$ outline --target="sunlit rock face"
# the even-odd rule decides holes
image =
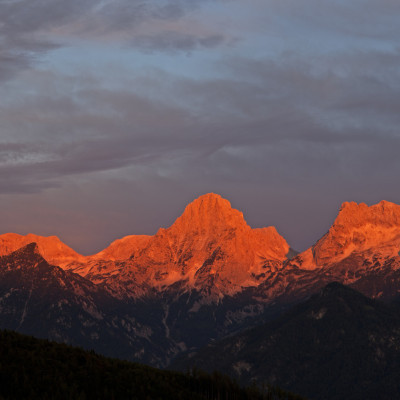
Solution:
[[[146,235],[129,235],[113,242],[105,249],[98,253],[87,257],[79,262],[71,262],[63,267],[89,279],[95,283],[103,283],[112,276],[120,274],[123,269],[127,269],[139,251],[141,251],[148,243],[151,237]]]
[[[200,197],[187,206],[184,212],[170,228],[160,230],[144,244],[143,248],[135,253],[128,264],[114,280],[134,282],[154,288],[161,289],[181,281],[189,287],[212,290],[216,296],[238,292],[244,287],[257,286],[265,274],[266,266],[270,264],[281,265],[289,250],[289,245],[277,232],[275,228],[252,229],[245,221],[241,212],[232,208],[229,202],[217,194],[208,194]]]
[[[147,235],[131,235],[118,239],[113,242],[105,249],[98,253],[94,255],[89,257],[89,259],[94,260],[99,259],[116,261],[119,260],[125,260],[130,259],[134,257],[137,250],[145,247],[148,243],[151,237]]]
[[[54,236],[45,237],[33,234],[21,235],[13,233],[8,233],[6,234],[0,235],[0,256],[7,255],[33,242],[35,242],[41,255],[50,263],[62,267],[70,263],[85,262],[85,257],[79,254],[62,242],[58,237]]]
[[[375,258],[383,260],[393,259],[393,263],[397,266],[399,261],[400,241],[400,206],[386,201],[382,201],[370,207],[363,203],[347,202],[343,204],[337,217],[329,231],[311,248],[297,256],[294,262],[301,264],[301,268],[308,269],[314,269],[332,266],[340,263],[350,257],[357,258],[362,258],[363,261]]]

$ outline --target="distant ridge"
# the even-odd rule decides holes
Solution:
[[[22,247],[33,242],[37,243],[38,250],[47,261],[55,265],[61,266],[73,262],[85,261],[85,257],[79,254],[65,244],[56,236],[50,236],[46,237],[33,234],[21,235],[13,233],[8,233],[0,235],[0,256],[9,254]]]
[[[193,366],[208,371],[217,370],[224,371],[244,384],[268,382],[276,384],[314,400],[340,400],[344,399],[359,400],[391,400],[400,397],[400,385],[398,379],[400,371],[400,318],[398,310],[366,297],[356,291],[337,282],[333,282],[324,287],[308,300],[298,305],[276,320],[239,334],[211,344],[197,353],[185,357],[173,364],[175,368],[184,370]]]

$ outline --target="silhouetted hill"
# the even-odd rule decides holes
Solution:
[[[286,399],[291,400],[301,399],[297,396],[288,394],[278,389],[274,389],[268,394],[263,394],[254,387],[244,389],[226,376],[216,373],[209,375],[205,373],[197,372],[192,375],[169,371],[164,371],[142,365],[104,357],[78,348],[25,336],[11,331],[0,331],[0,399],[85,399],[89,400],[110,399],[164,399],[201,400],[205,399],[272,400]]]

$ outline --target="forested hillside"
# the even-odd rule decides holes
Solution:
[[[275,387],[263,393],[255,387],[243,388],[226,376],[219,373],[209,374],[197,371],[185,374],[176,372],[161,370],[139,364],[108,358],[74,347],[26,336],[10,331],[0,331],[0,399],[75,399],[95,400],[102,399],[149,399],[156,400],[181,399],[204,400],[208,399],[261,400],[300,400],[300,397],[286,393]]]

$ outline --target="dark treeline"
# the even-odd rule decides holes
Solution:
[[[243,388],[227,376],[217,372],[210,374],[196,370],[191,371],[185,374],[177,372],[161,370],[139,364],[108,358],[77,348],[66,345],[19,334],[11,331],[0,331],[0,400],[15,399],[69,399],[74,400],[125,399],[177,400],[181,399],[206,400],[301,400],[299,396],[293,395],[276,388],[268,388],[264,390],[254,387]]]

